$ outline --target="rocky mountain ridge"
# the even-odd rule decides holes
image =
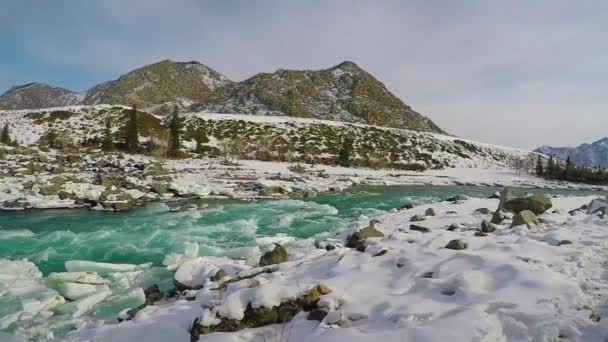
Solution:
[[[537,148],[534,152],[556,157],[557,159],[566,160],[569,156],[573,163],[580,166],[597,167],[601,167],[605,168],[608,167],[608,137],[606,137],[590,144],[586,143],[582,144],[577,147],[556,147],[544,146]]]
[[[384,84],[353,62],[346,61],[328,69],[318,70],[278,70],[272,73],[261,73],[241,82],[234,82],[212,69],[197,62],[175,62],[166,60],[136,69],[114,80],[95,86],[83,93],[77,93],[64,89],[40,84],[15,87],[0,97],[0,110],[12,110],[56,107],[60,106],[105,104],[137,106],[156,113],[167,113],[175,105],[195,111],[312,118],[376,125],[439,133],[444,133],[435,123],[413,109],[389,91]]]

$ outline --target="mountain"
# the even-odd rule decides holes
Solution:
[[[30,109],[56,107],[78,104],[82,99],[82,94],[77,93],[63,88],[53,87],[43,83],[30,83],[25,85],[15,86],[0,96],[0,109],[10,110],[23,109]]]
[[[209,112],[288,116],[354,122],[441,133],[441,129],[430,120],[412,109],[389,91],[381,82],[352,62],[347,61],[328,69],[315,71],[307,70],[279,70],[273,73],[260,73],[242,82],[232,83],[220,88],[206,101],[194,106],[198,110]]]
[[[114,80],[100,84],[83,93],[79,93],[38,83],[13,88],[0,97],[0,109],[28,109],[75,105],[90,105],[103,104],[137,106],[157,114],[168,113],[176,103],[182,108],[205,112],[301,117],[359,123],[437,133],[444,132],[429,119],[414,110],[393,94],[377,79],[354,63],[347,61],[328,69],[320,70],[279,70],[273,73],[260,73],[242,82],[234,82],[210,68],[197,62],[175,62],[166,60],[136,69]]]
[[[115,80],[103,83],[90,89],[84,99],[83,104],[108,104],[137,105],[144,108],[169,102],[187,105],[207,99],[215,89],[232,82],[229,79],[210,68],[197,62],[175,62],[167,60],[148,65],[132,71]]]
[[[608,137],[589,144],[582,144],[577,147],[555,147],[543,146],[533,151],[547,155],[552,155],[557,158],[565,160],[570,157],[572,162],[578,165],[584,166],[595,167],[599,166],[604,167],[608,167]]]

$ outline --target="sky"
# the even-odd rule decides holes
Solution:
[[[502,145],[531,149],[541,145],[573,146],[608,136],[608,1],[520,0],[503,1],[483,0],[403,0],[399,1],[311,0],[222,0],[214,1],[192,0],[2,0],[0,15],[0,93],[15,85],[38,81],[80,92],[143,65],[166,59],[178,61],[199,61],[238,82],[260,72],[271,72],[277,69],[324,69],[346,60],[353,61],[382,81],[391,91],[416,110],[430,118],[449,133],[465,138]]]

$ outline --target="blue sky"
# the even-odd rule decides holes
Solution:
[[[574,145],[608,136],[608,43],[608,2],[548,0],[478,1],[419,0],[411,1],[332,1],[234,0],[212,1],[190,0],[123,0],[87,1],[3,0],[0,15],[0,93],[13,85],[39,81],[74,90],[84,90],[139,66],[165,59],[201,62],[235,80],[242,80],[257,72],[288,68],[320,69],[332,66],[344,60],[352,60],[382,80],[392,91],[415,109],[428,116],[449,132],[459,136],[503,145],[530,148],[543,144]]]

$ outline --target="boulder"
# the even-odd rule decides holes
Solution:
[[[464,201],[469,199],[469,197],[465,195],[457,195],[446,199],[445,201],[452,202],[457,202]]]
[[[433,208],[427,208],[425,212],[425,216],[435,216],[435,212]]]
[[[31,203],[26,200],[28,199],[23,198],[19,198],[17,199],[3,202],[2,207],[6,209],[17,210],[21,210],[25,209],[30,208],[32,207]]]
[[[536,215],[532,211],[528,210],[524,210],[519,212],[514,216],[513,221],[511,227],[513,227],[521,225],[525,225],[529,228],[540,225],[540,222]]]
[[[486,220],[483,220],[481,224],[481,232],[486,233],[490,233],[495,231],[496,230],[496,226]]]
[[[453,240],[451,240],[445,247],[446,249],[459,250],[463,250],[467,248],[468,248],[468,244],[465,242],[461,240],[457,239]]]
[[[133,209],[135,203],[131,195],[121,191],[117,190],[105,190],[100,196],[99,201],[103,208],[107,210],[120,211],[127,211]]]
[[[498,211],[494,212],[492,217],[491,222],[493,224],[502,224],[503,221],[508,218],[504,211],[500,210],[496,210]]]
[[[410,226],[410,230],[414,231],[418,231],[424,233],[430,232],[430,230],[429,228],[418,225],[413,224],[411,225]]]
[[[608,198],[602,199],[603,198],[599,198],[591,201],[592,202],[588,205],[587,212],[588,215],[593,215],[595,214],[604,217],[608,211]]]
[[[410,222],[417,222],[424,221],[425,219],[425,218],[419,215],[415,215],[410,218]]]
[[[275,264],[279,264],[288,261],[288,255],[287,250],[283,246],[279,244],[275,244],[275,248],[271,251],[267,252],[261,256],[259,263],[260,268],[261,267]]]
[[[376,229],[373,225],[371,225],[358,231],[352,234],[347,240],[346,247],[353,248],[362,251],[365,249],[365,243],[368,238],[384,237],[384,234],[380,231]]]
[[[507,211],[517,213],[527,210],[531,211],[535,214],[538,215],[543,213],[552,207],[552,203],[549,197],[541,193],[533,193],[535,194],[530,194],[519,197],[514,197],[505,199],[503,207],[500,209],[504,209]]]
[[[406,203],[408,204],[403,205],[398,209],[403,210],[413,209],[415,206],[415,205],[411,203]]]

